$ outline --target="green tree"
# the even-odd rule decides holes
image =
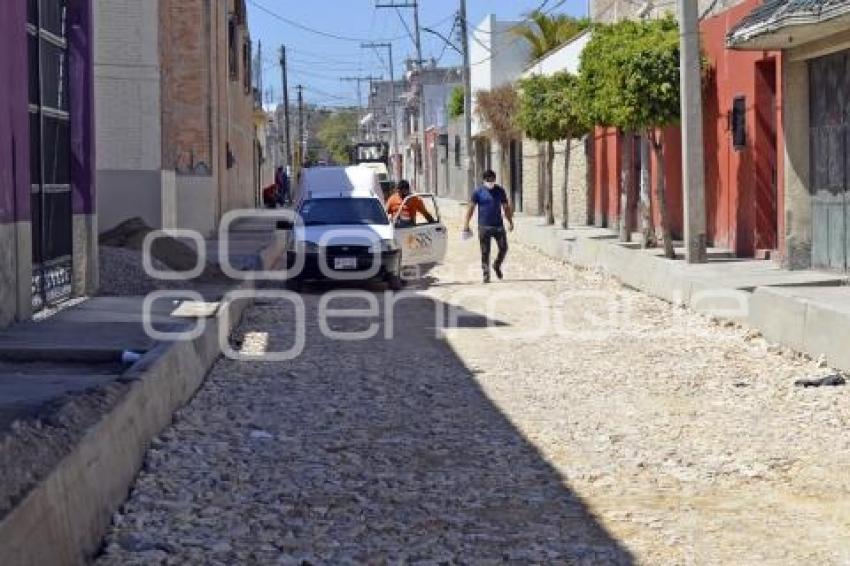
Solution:
[[[317,135],[319,141],[337,163],[346,164],[350,162],[350,157],[348,149],[358,130],[358,117],[356,112],[345,110],[340,110],[327,117],[319,128]]]
[[[578,88],[579,82],[576,76],[566,72],[561,72],[551,76],[534,76],[520,81],[520,106],[518,121],[528,137],[546,145],[546,172],[544,183],[546,194],[546,215],[547,223],[554,224],[554,198],[553,175],[555,153],[554,141],[565,140],[564,165],[564,180],[562,188],[563,216],[562,227],[568,227],[568,204],[569,172],[572,140],[586,134],[591,126],[583,107]]]
[[[448,103],[448,113],[451,119],[458,118],[464,114],[464,105],[465,101],[464,90],[463,86],[457,86],[451,91]]]
[[[630,190],[633,172],[634,137],[631,132],[640,132],[654,152],[658,166],[656,190],[666,257],[674,257],[666,194],[662,128],[677,123],[680,118],[679,65],[679,48],[678,25],[672,15],[662,19],[638,22],[629,21],[595,27],[592,37],[582,54],[579,91],[586,113],[595,124],[617,128],[626,133],[621,168],[621,238],[627,241],[632,233],[627,211],[631,208]],[[640,206],[644,247],[655,245],[654,230],[652,224],[651,201],[647,170],[642,177]],[[644,159],[643,167],[649,166]]]
[[[500,151],[500,177],[503,181],[508,178],[508,171],[507,167],[511,142],[520,136],[522,132],[516,117],[519,109],[519,96],[513,84],[507,84],[488,91],[479,91],[475,93],[476,101],[476,113],[492,139],[498,143]]]
[[[539,59],[551,51],[559,47],[586,29],[589,25],[589,21],[585,19],[577,19],[563,14],[551,15],[539,10],[535,10],[526,15],[527,22],[512,29],[514,34],[525,39],[531,47],[531,52],[530,56],[532,60]]]

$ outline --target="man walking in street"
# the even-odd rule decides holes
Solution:
[[[507,235],[503,219],[503,211],[508,224],[508,229],[513,232],[513,212],[505,191],[502,187],[496,184],[496,175],[493,171],[489,170],[483,174],[484,185],[475,190],[469,203],[464,222],[464,234],[472,233],[469,226],[475,208],[478,208],[479,239],[481,250],[481,261],[484,283],[490,283],[490,262],[491,240],[495,239],[498,249],[497,255],[492,267],[499,280],[503,278],[502,266],[508,250]]]

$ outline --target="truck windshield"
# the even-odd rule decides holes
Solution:
[[[305,226],[328,225],[387,225],[389,222],[387,214],[379,201],[373,198],[331,198],[327,199],[316,199],[305,201],[301,207],[300,213]]]

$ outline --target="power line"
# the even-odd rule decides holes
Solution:
[[[251,5],[270,16],[282,22],[307,32],[315,34],[324,37],[341,41],[358,42],[372,41],[391,42],[401,41],[407,39],[406,35],[387,38],[365,38],[361,37],[345,36],[324,31],[307,26],[289,18],[283,16],[255,0],[248,0]],[[452,16],[449,16],[431,25],[439,25],[445,22]]]
[[[307,26],[296,21],[285,17],[277,13],[265,6],[261,4],[256,0],[249,0],[250,4],[270,16],[289,25],[310,33],[324,37],[341,41],[358,42],[371,40],[373,38],[368,38],[344,36],[331,33],[320,30]],[[399,41],[407,38],[404,36],[384,39],[381,41]]]

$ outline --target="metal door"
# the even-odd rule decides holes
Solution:
[[[407,267],[418,267],[421,273],[440,263],[444,260],[447,249],[447,230],[441,219],[439,208],[433,194],[415,194],[407,196],[397,215],[392,220],[394,224],[394,237],[402,252],[402,266]],[[411,199],[418,199],[434,220],[430,221],[421,214],[416,214],[412,225],[398,226],[398,216]]]
[[[70,176],[70,122],[68,92],[67,0],[28,0],[28,41],[30,153],[32,237],[32,305],[35,312],[70,297],[72,290],[72,218]]]
[[[810,174],[811,181],[813,224],[812,262],[814,267],[836,270],[848,270],[848,236],[848,158],[848,126],[850,122],[850,76],[847,51],[814,60],[810,63]]]

